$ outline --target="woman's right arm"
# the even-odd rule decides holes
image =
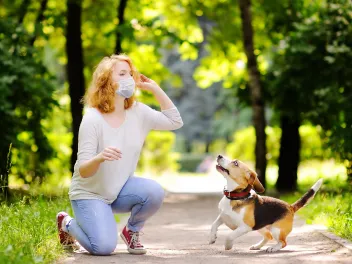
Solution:
[[[96,173],[99,168],[100,164],[106,160],[110,161],[115,160],[120,160],[122,156],[121,151],[114,147],[107,147],[109,148],[105,148],[102,152],[98,154],[90,160],[87,161],[82,164],[79,168],[79,172],[81,177],[83,178],[87,178],[92,176]]]
[[[100,164],[106,160],[110,161],[117,160],[121,158],[121,152],[114,147],[105,148],[102,152],[98,153],[98,136],[96,126],[94,119],[88,116],[84,116],[80,126],[79,132],[78,143],[78,151],[77,158],[79,162],[79,173],[82,178],[87,178],[92,176],[96,173],[99,168]]]

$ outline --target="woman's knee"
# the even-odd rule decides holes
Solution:
[[[104,256],[105,255],[110,255],[115,249],[117,244],[117,240],[110,240],[109,242],[109,239],[103,239],[99,241],[96,241],[92,247],[92,252],[90,252],[91,254],[96,255]]]
[[[161,205],[163,201],[165,196],[165,192],[161,185],[154,181],[152,185],[151,183],[148,189],[149,190],[148,194],[148,198],[147,201],[156,206],[160,206]]]

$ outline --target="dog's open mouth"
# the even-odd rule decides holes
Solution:
[[[225,173],[229,174],[229,171],[228,170],[224,168],[220,165],[217,164],[216,167],[217,170],[221,172],[222,171],[223,172],[227,172]]]

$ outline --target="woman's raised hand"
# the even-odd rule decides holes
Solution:
[[[153,90],[159,88],[159,87],[155,81],[149,78],[142,74],[140,74],[140,80],[137,84],[137,85],[141,90],[145,90],[151,92],[153,92]]]

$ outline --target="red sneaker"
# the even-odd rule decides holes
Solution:
[[[140,243],[139,236],[139,232],[134,232],[130,230],[127,231],[126,225],[120,235],[123,240],[127,246],[128,253],[140,255],[145,254],[147,252],[143,245]]]
[[[69,215],[68,214],[64,212],[59,212],[56,217],[58,230],[59,238],[61,244],[65,247],[71,247],[75,246],[75,240],[69,233],[65,232],[62,228],[62,223],[65,217]]]

